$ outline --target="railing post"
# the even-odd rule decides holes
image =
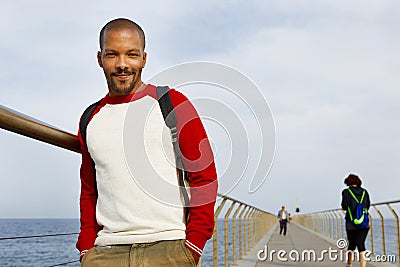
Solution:
[[[261,238],[261,215],[262,215],[260,211],[258,210],[256,211],[255,222],[255,227],[254,231],[255,243],[259,241]]]
[[[253,223],[252,236],[251,234],[253,244],[252,245],[253,248],[257,240],[256,235],[256,228],[258,215],[259,213],[257,209],[255,209],[253,213]]]
[[[242,259],[243,255],[243,240],[244,230],[242,233],[242,217],[245,211],[246,213],[249,208],[249,206],[245,206],[245,207],[241,212],[239,215],[239,259]],[[244,229],[244,224],[243,227]]]
[[[381,228],[382,244],[382,255],[386,255],[385,239],[384,226],[384,220],[383,216],[379,210],[376,206],[377,205],[373,205],[374,208],[378,214],[380,218],[381,222]]]
[[[236,235],[236,217],[238,213],[241,209],[243,207],[243,203],[241,203],[235,211],[232,217],[233,222],[232,225],[233,243],[233,264],[231,265],[237,265],[237,247],[236,240],[237,242]],[[238,234],[241,235],[241,233]]]
[[[218,217],[227,200],[228,199],[224,197],[221,203],[217,208],[214,215],[215,224],[214,228],[213,237],[213,265],[214,267],[218,267]]]
[[[334,212],[337,219],[337,235],[336,239],[338,240],[338,239],[342,238],[341,233],[341,231],[338,231],[341,229],[342,225],[341,226],[342,219],[339,213],[337,212],[338,211]]]
[[[250,206],[244,217],[245,229],[244,227],[245,232],[244,241],[244,254],[246,255],[248,251],[248,229],[249,231],[248,226],[248,219],[249,215],[253,208],[251,207]]]
[[[323,234],[325,221],[324,218],[323,214],[318,214],[319,220],[320,221],[319,224],[319,228],[318,232],[322,234]]]
[[[315,214],[316,218],[317,216],[316,220],[317,224],[316,223],[317,231],[315,232],[321,233],[322,231],[321,232],[323,222],[322,221],[322,215],[318,213],[319,214]]]
[[[261,241],[261,222],[262,214],[260,210],[258,210],[256,211],[255,224],[254,235],[255,239],[255,243],[257,243],[260,239]]]
[[[318,232],[318,226],[319,224],[317,222],[317,218],[315,218],[319,216],[315,214],[312,214],[311,216],[312,226],[314,231],[317,232]]]
[[[233,208],[236,203],[234,200],[231,205],[227,211],[224,217],[224,232],[225,250],[225,267],[228,267],[229,265],[229,227],[228,219],[231,212]]]
[[[253,244],[253,238],[254,222],[254,216],[255,210],[253,207],[252,210],[249,215],[249,221],[248,238],[248,250],[250,250],[252,248]]]
[[[326,213],[324,211],[323,215],[325,219],[324,235],[327,236],[328,236],[329,230],[329,219]]]
[[[316,230],[315,215],[316,214],[311,214],[307,217],[309,217],[310,229],[311,229],[316,232],[315,228]]]
[[[373,222],[372,218],[373,219],[370,213],[368,213],[370,224],[370,241],[372,254],[374,254],[374,249],[373,234]]]
[[[258,216],[259,218],[259,211],[256,209],[253,215],[253,230],[252,237],[253,241],[252,241],[254,245],[256,243],[258,239],[258,234],[257,236],[259,224]]]
[[[339,220],[335,211],[331,211],[331,214],[334,219],[334,223],[333,226],[334,230],[333,239],[337,240],[338,238],[338,234],[339,226],[338,224]]]
[[[400,235],[399,222],[399,218],[397,214],[394,210],[389,203],[387,205],[389,209],[392,213],[395,219],[396,232],[396,236],[397,258],[397,265],[400,267]]]
[[[334,229],[334,220],[332,215],[330,211],[329,211],[327,212],[326,212],[328,219],[329,222],[328,229],[329,230],[328,235],[329,238],[333,239]]]
[[[344,232],[345,226],[344,215],[345,217],[345,212],[342,210],[341,214],[339,214],[340,219],[340,223],[341,235],[340,237],[343,238],[345,238]]]

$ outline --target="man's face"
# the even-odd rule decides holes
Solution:
[[[106,30],[104,34],[104,41],[102,51],[99,51],[97,56],[100,67],[102,67],[107,81],[110,96],[126,95],[135,92],[141,86],[141,74],[146,62],[146,54],[143,50],[143,45],[137,31],[130,29],[119,29],[117,30]]]

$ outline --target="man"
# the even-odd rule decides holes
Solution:
[[[188,172],[190,180],[190,205],[186,222],[182,198],[179,189],[176,169],[163,155],[175,152],[163,141],[161,133],[166,127],[157,100],[156,87],[150,84],[146,85],[141,79],[142,70],[146,65],[145,36],[140,26],[127,19],[116,19],[107,23],[100,32],[100,50],[97,55],[98,63],[104,72],[108,87],[108,93],[100,102],[91,116],[86,128],[86,137],[82,137],[81,128],[78,135],[82,151],[80,208],[81,214],[81,229],[76,246],[81,254],[81,266],[196,266],[205,244],[212,235],[214,224],[214,208],[217,189],[217,180],[212,151],[203,126],[197,113],[186,97],[174,90],[170,90],[170,98],[176,112],[179,147],[181,151],[185,168]],[[171,204],[159,199],[160,196],[142,187],[144,181],[154,179],[154,173],[159,173],[167,182],[177,188],[164,193],[170,196]],[[130,151],[138,151],[142,149],[147,153],[148,157],[157,158],[156,163],[157,172],[145,168],[146,154],[134,153],[132,158],[125,155]],[[156,192],[164,181],[151,183]],[[126,137],[126,126],[130,123],[135,126],[127,130],[130,134]],[[134,124],[140,121],[145,121],[145,126]],[[179,201],[180,205],[171,205]],[[144,133],[143,138],[136,138]]]
[[[278,213],[277,217],[278,217],[280,224],[280,235],[281,235],[283,231],[283,235],[286,235],[287,229],[287,223],[289,222],[290,218],[289,214],[288,213],[285,209],[285,206],[282,206]]]

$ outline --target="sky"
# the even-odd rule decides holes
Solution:
[[[211,123],[213,114],[207,114],[208,102],[197,101],[200,116],[209,116],[205,125],[214,149],[221,188],[227,195],[274,214],[283,204],[292,212],[298,204],[302,213],[339,208],[344,178],[350,173],[359,174],[374,203],[399,199],[400,177],[400,126],[398,122],[400,95],[400,33],[400,2],[387,0],[357,1],[332,0],[320,1],[182,1],[49,1],[51,0],[5,2],[0,10],[0,104],[28,115],[71,133],[76,133],[80,116],[85,107],[107,94],[106,82],[96,60],[98,48],[98,34],[102,26],[112,18],[125,17],[138,22],[146,33],[148,59],[142,78],[146,81],[167,68],[190,62],[212,62],[232,68],[252,82],[263,96],[270,113],[255,114],[262,120],[272,114],[273,123],[263,141],[248,115],[259,107],[252,103],[247,111],[242,108],[248,98],[244,97],[242,102],[222,96],[216,86],[206,85],[185,86],[178,88],[192,99],[217,99],[232,110],[232,114],[215,112],[216,121],[236,116],[248,135],[250,149],[246,150],[249,174],[258,165],[253,159],[261,147],[276,150],[265,152],[273,158],[273,163],[263,161],[259,165],[268,176],[253,193],[248,191],[252,176],[239,174],[233,178],[238,182],[225,191],[227,184],[231,185],[231,179],[224,174],[232,165],[229,160],[236,151],[229,146],[230,138],[235,136],[235,132],[223,132],[224,127]],[[0,218],[77,218],[79,214],[79,177],[80,155],[0,129]],[[265,140],[265,146],[256,145]],[[247,88],[241,88],[240,92],[245,93]]]

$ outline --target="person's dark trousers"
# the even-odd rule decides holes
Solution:
[[[286,235],[287,229],[287,219],[282,219],[284,220],[280,220],[280,233],[281,235],[283,230],[283,234]]]

